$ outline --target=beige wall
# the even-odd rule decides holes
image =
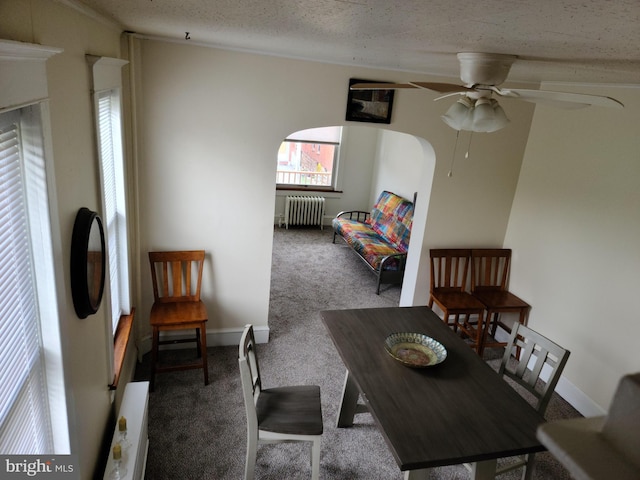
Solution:
[[[294,131],[323,125],[343,125],[349,77],[390,79],[396,81],[428,79],[400,72],[385,72],[227,51],[176,42],[141,39],[141,58],[136,61],[141,77],[141,156],[139,165],[141,254],[156,248],[205,248],[209,253],[202,292],[210,310],[209,334],[238,332],[248,321],[259,327],[267,327],[275,183],[275,152],[284,137]],[[422,137],[432,144],[421,147],[437,158],[434,177],[432,165],[422,171],[402,171],[410,183],[423,175],[418,196],[425,219],[415,224],[424,230],[429,203],[428,239],[423,232],[413,232],[420,243],[414,248],[412,278],[407,278],[404,304],[426,304],[428,292],[428,245],[480,243],[484,245],[502,245],[533,108],[526,104],[513,102],[505,107],[514,121],[505,131],[473,138],[471,160],[457,160],[454,177],[446,177],[456,136],[439,118],[449,106],[420,91],[400,93],[396,96],[392,124],[383,128]],[[151,287],[147,275],[142,276],[140,315],[146,316],[151,304]],[[355,172],[342,187],[362,181]],[[143,321],[141,338],[149,338]]]
[[[622,101],[627,107],[623,110],[600,108],[566,111],[540,106],[536,110],[504,245],[514,249],[511,288],[532,304],[530,325],[572,351],[564,376],[576,388],[586,394],[595,404],[585,403],[581,409],[589,415],[608,408],[615,387],[621,375],[640,371],[637,340],[640,335],[640,322],[635,308],[640,286],[640,87],[627,88],[609,86],[573,88],[576,92],[609,95]],[[567,86],[547,85],[547,89],[566,90]]]
[[[141,162],[141,202],[147,219],[142,221],[142,251],[153,246],[201,245],[212,253],[206,297],[214,313],[209,332],[236,331],[247,321],[263,327],[267,325],[270,251],[274,198],[274,153],[282,138],[292,131],[323,125],[342,125],[349,77],[385,79],[397,81],[430,79],[400,72],[386,72],[261,56],[176,43],[142,40],[142,83],[145,102],[144,114],[146,151]],[[631,367],[620,362],[615,373],[604,378],[583,368],[582,358],[596,351],[600,354],[587,362],[612,366],[602,332],[585,337],[584,331],[567,341],[562,329],[578,332],[575,322],[563,323],[574,316],[575,302],[568,305],[557,292],[547,291],[550,276],[572,286],[575,263],[560,262],[563,274],[551,273],[555,264],[548,265],[536,256],[523,265],[522,256],[550,247],[536,246],[536,239],[548,231],[545,214],[578,208],[588,213],[587,205],[566,188],[572,184],[578,192],[592,187],[594,181],[602,182],[607,203],[621,196],[615,177],[621,175],[626,181],[634,177],[607,171],[610,166],[595,162],[604,171],[593,179],[586,172],[595,167],[592,157],[623,151],[630,157],[637,150],[635,89],[622,91],[633,99],[622,113],[599,109],[567,111],[538,107],[534,132],[529,140],[529,124],[534,112],[534,105],[510,99],[501,100],[512,124],[497,133],[473,135],[469,158],[464,158],[469,133],[461,133],[452,175],[448,177],[456,135],[438,119],[449,104],[435,101],[425,92],[398,92],[391,126],[375,126],[416,136],[426,159],[422,171],[406,170],[407,182],[420,178],[412,242],[401,305],[426,304],[428,293],[428,248],[443,246],[506,246],[514,249],[513,289],[533,304],[532,325],[575,351],[568,366],[565,393],[587,413],[606,408],[617,378]],[[195,191],[184,197],[164,194],[174,183],[190,184],[194,168],[200,172]],[[632,208],[615,210],[627,224],[624,229],[638,229]],[[631,309],[623,300],[608,308],[625,322]],[[589,261],[599,265],[600,248],[608,243],[592,244]],[[150,306],[149,286],[143,277],[142,313]],[[545,309],[552,309],[556,327],[549,330],[542,320]],[[198,147],[170,140],[176,132],[180,138],[192,138]],[[564,185],[561,195],[549,196],[547,190],[557,183]],[[544,279],[526,280],[531,272],[539,272],[544,265]],[[524,154],[532,171],[520,171]],[[626,202],[638,201],[633,192],[624,192]],[[582,295],[582,289],[570,286],[571,295]],[[517,210],[510,211],[518,186]],[[607,241],[618,237],[610,228]],[[359,181],[349,176],[345,186]],[[633,283],[628,275],[622,282]],[[569,216],[563,228],[571,225]],[[196,229],[193,221],[202,220]]]
[[[592,113],[537,110],[531,137],[527,145],[533,106],[507,99],[501,102],[513,123],[500,132],[473,136],[470,159],[463,159],[464,147],[459,148],[452,178],[448,176],[456,135],[438,119],[449,105],[423,92],[399,92],[395,100],[392,124],[381,128],[415,135],[426,159],[435,157],[435,165],[426,160],[421,172],[407,171],[407,177],[420,178],[409,267],[402,300],[405,305],[426,303],[428,292],[428,248],[434,246],[505,245],[515,249],[512,288],[533,304],[531,324],[572,350],[566,378],[604,408],[621,373],[637,369],[632,340],[638,333],[630,303],[638,280],[638,188],[638,126],[639,96],[636,89],[615,91],[629,106],[619,117],[601,110]],[[300,61],[160,41],[140,40],[138,104],[139,151],[138,180],[140,244],[133,257],[140,258],[142,298],[137,298],[137,341],[146,340],[151,295],[145,252],[157,248],[204,248],[209,252],[204,297],[211,311],[210,333],[238,332],[246,322],[267,326],[275,184],[275,154],[281,140],[290,132],[315,126],[343,125],[349,77],[395,80],[434,80],[427,76]],[[99,211],[100,199],[91,107],[89,71],[83,58],[86,53],[119,57],[119,31],[55,2],[44,0],[4,0],[0,5],[0,37],[61,47],[66,51],[48,61],[48,72],[56,184],[62,249],[59,264],[67,284],[71,230],[77,209],[83,205]],[[109,393],[104,309],[85,320],[76,319],[67,288],[63,322],[68,347],[64,360],[72,412],[72,449],[80,455],[82,476],[89,477],[100,455],[100,442],[112,409]],[[598,279],[614,279],[601,298]]]
[[[72,453],[78,454],[81,479],[92,478],[95,466],[101,459],[101,446],[103,433],[110,424],[113,407],[108,385],[112,380],[109,376],[105,308],[101,308],[97,314],[81,320],[75,314],[71,297],[69,272],[71,235],[77,210],[83,206],[99,212],[101,208],[98,166],[95,147],[90,79],[90,72],[85,59],[85,54],[119,57],[120,30],[103,23],[92,20],[72,9],[48,0],[3,0],[0,4],[0,38],[63,48],[65,52],[55,55],[47,61],[47,71],[54,169],[58,217],[52,219],[60,233],[60,242],[56,267],[62,274],[66,286],[60,307],[64,350],[63,357],[70,420]]]
[[[419,190],[424,170],[430,162],[426,157],[419,141],[415,136],[382,130],[378,136],[376,158],[372,187],[370,194],[369,205],[373,205],[382,190],[391,191],[412,201],[415,192]],[[407,172],[412,172],[408,176]]]

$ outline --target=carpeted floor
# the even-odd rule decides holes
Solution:
[[[319,314],[320,310],[398,306],[400,287],[383,285],[380,295],[375,295],[375,277],[347,246],[339,241],[333,245],[331,230],[276,229],[274,233],[274,245],[269,316],[270,343],[257,346],[264,387],[292,384],[318,384],[321,388],[324,423],[320,477],[326,480],[399,480],[403,477],[369,414],[358,415],[353,429],[337,429],[335,423],[345,371],[341,361],[321,322]],[[146,478],[155,480],[196,479],[242,479],[244,468],[246,427],[237,360],[237,346],[208,348],[210,385],[204,387],[200,370],[167,373],[156,376],[156,391],[149,396],[149,449]],[[255,478],[265,480],[305,479],[310,477],[309,448],[294,444],[259,446]],[[535,479],[570,479],[568,473],[546,452],[536,456]],[[578,413],[559,397],[554,396],[547,412],[547,419],[577,417]],[[462,465],[433,469],[431,477],[435,479],[465,479],[469,475]],[[148,379],[150,355],[146,355],[136,371],[136,380]],[[170,362],[193,354],[189,350],[162,352],[163,358]],[[517,471],[499,477],[507,480],[519,478]],[[498,360],[488,360],[496,369]]]

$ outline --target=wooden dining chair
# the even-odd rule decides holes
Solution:
[[[188,251],[149,252],[154,299],[150,314],[150,322],[152,329],[152,353],[150,391],[154,391],[155,373],[188,369],[203,369],[205,386],[209,384],[206,343],[206,324],[208,317],[206,307],[200,299],[205,250]],[[198,358],[195,362],[161,366],[158,361],[160,345],[196,342]],[[195,330],[195,337],[160,340],[160,331]]]
[[[239,346],[239,364],[247,421],[247,447],[244,480],[253,480],[257,453],[258,444],[290,442],[310,442],[312,447],[311,464],[312,480],[318,480],[319,474],[321,436],[323,432],[323,425],[319,386],[307,385],[280,387],[264,389],[262,385],[254,334],[253,325],[245,325]]]
[[[530,310],[530,305],[512,293],[508,291],[507,284],[509,275],[511,256],[511,249],[471,249],[471,294],[484,305],[486,310],[483,337],[479,353],[482,354],[485,347],[505,347],[507,342],[499,342],[495,338],[498,327],[511,334],[511,326],[501,320],[501,313],[517,313],[519,316],[517,321],[526,326],[528,314]]]
[[[509,383],[526,399],[530,402],[539,413],[544,416],[549,402],[569,357],[570,352],[537,332],[520,323],[516,322],[513,326],[498,372]],[[524,467],[523,480],[532,478],[534,455],[530,454],[522,457],[514,457],[515,461],[510,461],[504,465],[499,465],[496,474],[497,475],[519,468]],[[541,375],[544,367],[544,376]]]
[[[471,345],[480,355],[482,350],[483,322],[485,307],[481,302],[466,291],[468,280],[470,260],[470,249],[430,249],[431,278],[430,295],[428,305],[431,309],[435,303],[443,313],[443,321],[455,331],[459,330],[471,339]]]

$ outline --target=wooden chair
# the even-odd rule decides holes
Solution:
[[[485,347],[501,347],[506,346],[506,342],[499,342],[495,340],[498,325],[507,332],[511,334],[511,327],[500,320],[500,313],[519,313],[518,323],[526,325],[530,306],[518,297],[507,290],[507,285],[510,267],[511,249],[471,249],[471,294],[485,306],[486,316],[483,338],[479,353],[481,356]],[[493,341],[488,342],[490,328]]]
[[[321,437],[323,428],[319,386],[293,386],[263,389],[260,372],[253,329],[252,325],[246,325],[239,346],[239,364],[247,421],[247,447],[244,480],[254,479],[254,474],[258,444],[290,442],[312,442],[311,467],[313,480],[318,480],[319,474]]]
[[[431,309],[434,303],[443,311],[443,321],[456,331],[460,330],[472,340],[472,347],[481,355],[483,332],[483,319],[485,307],[482,303],[466,291],[469,271],[470,249],[430,249],[431,281],[430,296],[428,305]],[[453,321],[449,320],[453,316]]]
[[[525,398],[529,396],[538,412],[544,416],[554,390],[569,357],[570,352],[526,326],[516,322],[513,326],[498,372],[507,381],[514,382],[515,388]],[[532,478],[534,455],[530,454],[522,457],[517,457],[515,462],[498,467],[496,474],[497,475],[519,468],[524,467],[523,480]],[[542,368],[546,366],[545,371],[546,383],[541,377]],[[513,356],[514,349],[520,352],[519,357]],[[528,393],[521,393],[521,389]],[[533,368],[528,368],[531,363]]]
[[[205,251],[201,250],[191,251],[149,252],[154,298],[150,316],[150,323],[152,327],[152,358],[150,388],[153,392],[156,373],[179,370],[202,368],[204,372],[204,384],[209,385],[206,343],[206,324],[208,317],[206,308],[200,297]],[[163,366],[158,365],[159,346],[166,344],[184,343],[196,342],[198,361],[179,365]],[[160,331],[191,330],[195,330],[195,337],[184,338],[173,340],[160,340]]]

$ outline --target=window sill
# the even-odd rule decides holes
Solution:
[[[318,190],[286,189],[282,189],[278,188],[275,193],[277,198],[283,198],[287,196],[294,195],[312,195],[321,196],[330,199],[338,199],[342,197],[343,193],[341,190]]]
[[[342,190],[336,190],[330,187],[309,186],[301,185],[277,185],[276,188],[277,191],[288,191],[311,192],[334,193],[342,193]]]
[[[115,373],[113,382],[109,386],[109,390],[116,390],[119,382],[121,372],[130,338],[133,322],[135,312],[135,308],[132,308],[130,314],[121,316],[118,323],[114,337],[114,369]]]

